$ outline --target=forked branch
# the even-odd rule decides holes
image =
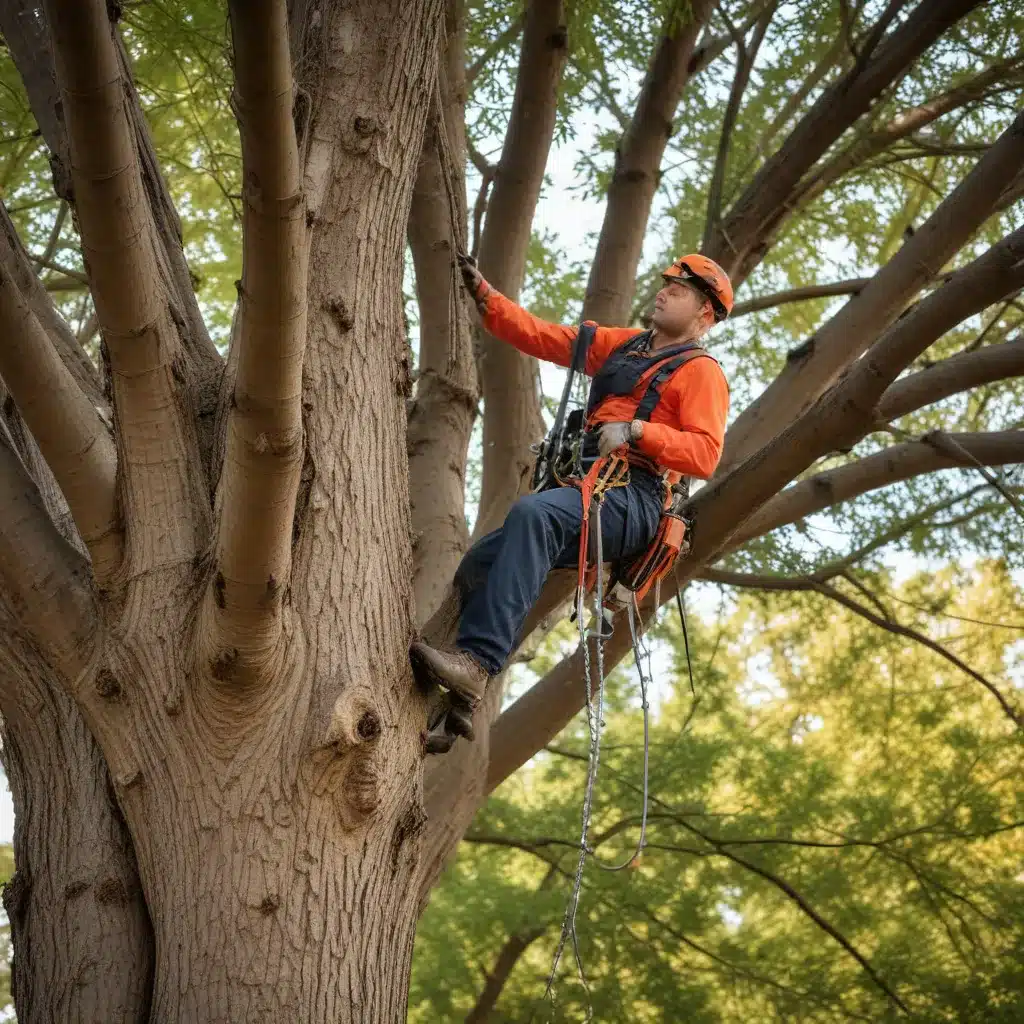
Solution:
[[[292,117],[293,89],[285,0],[257,0],[245,3],[230,4],[236,80],[235,95],[242,145],[244,182],[243,265],[239,312],[237,373],[227,428],[226,452],[221,485],[214,588],[219,644],[241,654],[243,663],[260,664],[275,652],[280,634],[281,598],[290,575],[292,526],[302,460],[301,386],[306,327],[307,246],[298,149]]]

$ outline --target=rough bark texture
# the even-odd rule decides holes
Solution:
[[[109,406],[7,223],[0,260],[0,316],[8,330],[0,456],[0,690],[5,760],[16,801],[18,875],[5,896],[14,929],[16,994],[22,1020],[397,1022],[404,1019],[414,926],[426,895],[486,791],[554,736],[582,703],[577,663],[569,658],[499,719],[500,685],[491,686],[477,720],[479,738],[424,766],[422,740],[430,695],[415,686],[407,660],[417,598],[425,614],[465,540],[460,507],[465,448],[476,395],[461,303],[429,301],[451,292],[451,246],[465,230],[458,7],[449,7],[449,48],[441,88],[434,81],[444,36],[445,0],[239,3],[232,8],[246,175],[244,300],[224,377],[199,328],[173,211],[157,171],[121,45],[102,0],[46,0],[46,13],[14,0],[0,14],[78,220],[112,387]],[[1021,235],[1005,239],[894,323],[922,283],[1012,188],[1020,144],[1017,125],[945,208],[920,250],[909,246],[857,296],[871,301],[818,335],[819,358],[789,401],[804,413],[770,444],[762,424],[751,457],[703,490],[693,504],[703,523],[684,580],[699,574],[752,523],[806,514],[825,490],[832,501],[919,471],[1020,457],[1020,434],[926,439],[778,493],[828,448],[954,388],[1020,372],[1018,342],[979,350],[897,383],[897,375],[950,326],[1024,284]],[[517,294],[548,148],[565,45],[561,4],[535,3],[527,11],[519,83],[481,254],[484,272],[503,292]],[[525,446],[539,434],[531,363],[493,342],[480,359],[488,401],[483,529],[503,515],[530,463]],[[107,573],[97,560],[78,463],[89,463],[110,498],[126,542]],[[415,250],[424,332],[417,405],[408,411],[411,378],[399,287],[406,237]],[[528,938],[509,944],[479,1005],[484,1015]],[[434,640],[449,636],[456,610],[452,593],[424,629]],[[530,622],[557,605],[565,589],[555,574]],[[629,632],[620,622],[605,655],[609,667],[626,652]],[[437,502],[410,503],[410,478],[419,493],[443,482]],[[860,70],[868,77],[897,35],[910,53],[901,27]],[[117,474],[112,474],[106,420],[113,420]],[[75,441],[89,443],[89,459],[69,460]],[[929,5],[949,18],[969,3]],[[36,439],[30,438],[14,408],[25,409]]]
[[[446,49],[439,80],[438,101],[425,136],[409,219],[408,235],[414,263],[420,324],[420,351],[415,396],[410,406],[408,426],[409,480],[414,547],[414,592],[417,622],[423,623],[433,614],[469,540],[464,507],[467,450],[477,410],[478,395],[468,307],[455,260],[456,247],[465,249],[467,233],[465,195],[465,63],[462,0],[449,0]]]
[[[635,285],[635,277],[666,144],[672,133],[676,108],[693,71],[694,44],[716,5],[716,0],[697,0],[689,5],[686,20],[680,23],[680,5],[674,5],[670,11],[642,87],[632,118],[616,151],[613,176],[608,189],[607,206],[590,273],[584,305],[584,317],[605,324],[627,324]]]
[[[103,4],[52,6],[52,21],[62,24],[55,48],[65,99],[76,200],[100,320],[113,364],[117,436],[131,550],[126,570],[96,607],[99,627],[67,640],[63,679],[98,741],[129,827],[156,946],[150,989],[146,942],[114,961],[134,987],[107,983],[107,1002],[40,1019],[142,1020],[147,1010],[130,1004],[129,993],[145,993],[154,1021],[398,1021],[404,1018],[409,961],[419,900],[414,876],[422,827],[421,738],[426,708],[409,671],[411,553],[405,459],[408,374],[399,292],[391,286],[400,271],[415,165],[436,67],[443,12],[441,0],[427,0],[382,14],[379,4],[322,7],[302,30],[312,91],[301,184],[308,214],[300,223],[314,274],[305,305],[311,350],[303,378],[306,451],[291,578],[279,580],[284,642],[272,673],[234,680],[230,650],[208,656],[203,600],[221,597],[213,567],[195,555],[199,537],[210,537],[209,482],[193,486],[203,464],[191,439],[196,417],[191,380],[167,372],[177,347],[173,330],[163,331],[167,289],[146,238],[139,166],[119,100],[122,86]],[[72,549],[47,540],[45,523],[36,523],[41,545],[36,565],[51,587],[65,574],[89,611],[91,596],[75,573]],[[89,864],[63,866],[61,879],[79,877],[117,907],[141,904],[129,879],[94,879]],[[54,658],[40,610],[47,591],[38,587],[16,606],[22,628]],[[283,8],[262,4],[247,11],[246,30],[280,42]],[[24,546],[39,516],[23,501],[24,513],[4,519]],[[120,198],[120,221],[101,219],[100,184]],[[0,557],[5,580],[17,579],[13,547],[3,532]],[[85,132],[99,111],[106,134],[85,149]],[[16,467],[0,477],[4,498],[18,498]],[[126,304],[110,284],[118,274],[135,285]],[[45,904],[54,936],[67,900]],[[30,746],[11,716],[12,756]],[[236,345],[253,347],[253,331],[239,330]],[[219,528],[234,537],[243,524],[228,518]],[[260,315],[270,329],[287,306]],[[277,140],[294,129],[265,123]],[[289,515],[282,523],[286,547],[294,529]],[[88,899],[77,882],[70,895]]]
[[[480,246],[479,265],[484,277],[502,293],[516,299],[522,285],[532,222],[555,125],[558,90],[568,48],[562,1],[532,0],[528,7],[512,112],[495,178]],[[481,331],[478,335],[480,380],[485,406],[483,430],[483,473],[480,511],[473,536],[480,536],[500,525],[510,505],[528,483],[534,459],[528,447],[544,435],[537,394],[536,361]]]
[[[75,703],[68,697],[50,663],[56,662],[72,673],[79,670],[96,622],[91,602],[81,600],[85,569],[79,562],[79,573],[66,578],[57,565],[56,594],[36,572],[44,547],[32,544],[33,533],[20,529],[19,516],[8,502],[20,492],[30,508],[48,511],[55,528],[49,529],[46,547],[65,553],[64,566],[73,567],[76,560],[64,543],[77,544],[77,535],[60,491],[17,413],[5,402],[0,428],[0,464],[6,467],[2,521],[13,532],[0,531],[0,575],[13,570],[31,586],[31,594],[9,588],[0,598],[0,712],[3,716],[3,762],[15,806],[14,846],[17,870],[4,892],[4,905],[11,923],[14,954],[12,987],[21,1021],[142,1021],[148,1006],[153,956],[152,937],[131,842],[111,789],[106,764]],[[32,612],[32,599],[38,599],[38,614],[53,632],[24,629],[25,619],[40,621]],[[40,653],[39,636],[48,636],[49,663]],[[16,491],[9,486],[11,469],[19,476]]]

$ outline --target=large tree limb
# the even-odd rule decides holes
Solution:
[[[220,646],[237,652],[240,667],[262,665],[278,650],[282,596],[290,576],[292,528],[302,460],[302,374],[306,318],[307,248],[299,156],[292,114],[292,75],[285,0],[260,0],[254,3],[230,5],[236,80],[236,99],[242,144],[244,183],[243,265],[237,338],[237,370],[227,428],[226,454],[221,482],[214,590]]]
[[[132,128],[126,114],[122,70],[106,5],[100,0],[45,0],[67,130],[77,218],[96,311],[110,361],[113,399],[118,425],[119,462],[127,540],[125,575],[129,577],[158,566],[190,560],[199,546],[195,527],[205,503],[196,498],[204,490],[192,454],[191,424],[184,422],[177,404],[174,364],[181,347],[159,271]]]
[[[805,344],[771,385],[737,419],[727,435],[726,450],[717,475],[726,472],[779,434],[795,413],[809,407],[851,362],[871,345],[927,281],[937,276],[942,268],[992,212],[1002,189],[1013,179],[1024,157],[1024,115],[1019,116],[959,185],[885,267]]]
[[[945,31],[978,5],[979,0],[937,0],[921,4],[879,45],[867,63],[860,62],[822,94],[774,155],[763,165],[710,238],[705,253],[720,262],[739,284],[763,255],[762,244],[786,213],[788,203],[800,180],[849,126],[868,110],[872,102]]]
[[[731,537],[723,550],[731,550],[771,530],[867,492],[939,469],[970,467],[971,461],[945,453],[924,441],[897,446],[794,485],[768,502]],[[490,760],[487,779],[488,793],[561,732],[583,705],[582,658],[579,649],[564,659],[501,714],[490,731]],[[951,435],[971,456],[990,466],[1024,461],[1024,430],[989,434]],[[620,620],[605,647],[605,665],[608,672],[631,650],[628,627]],[[697,574],[706,579],[707,570],[686,566],[688,578]]]
[[[0,327],[5,339],[0,349],[0,372],[63,492],[82,537],[92,557],[94,574],[101,586],[108,582],[121,561],[122,541],[116,506],[117,454],[105,424],[62,361],[10,275],[0,276]]]
[[[616,150],[614,173],[608,189],[606,210],[589,277],[584,305],[584,317],[606,324],[627,323],[637,268],[666,144],[671,134],[676,109],[692,73],[695,42],[716,4],[716,0],[697,0],[689,4],[689,19],[680,23],[681,2],[671,5],[665,17],[661,37],[653,55],[632,116]]]
[[[898,380],[887,388],[878,404],[877,415],[879,422],[890,422],[910,412],[935,403],[954,394],[961,393],[982,385],[1009,378],[1024,376],[1024,337],[955,355],[918,372]]]
[[[93,405],[106,411],[107,403],[102,391],[102,384],[95,367],[66,322],[56,309],[45,287],[39,278],[4,205],[0,202],[0,264],[4,273],[12,278],[77,384]]]
[[[50,663],[72,689],[89,664],[95,642],[98,619],[92,593],[88,563],[58,532],[47,512],[37,489],[17,453],[5,426],[0,423],[0,577],[11,609],[38,649],[45,652]]]
[[[942,451],[923,440],[893,446],[838,468],[814,475],[787,488],[765,503],[729,540],[726,550],[733,550],[752,539],[874,490],[925,474],[948,468],[970,468],[971,461]],[[974,434],[955,434],[949,435],[972,456],[988,466],[1012,464],[1024,461],[1024,430]]]
[[[467,449],[477,410],[477,386],[468,309],[454,259],[455,249],[463,244],[466,237],[464,107],[464,27],[461,1],[448,3],[448,43],[439,76],[438,107],[424,134],[424,144],[410,211],[408,236],[414,264],[420,323],[420,354],[415,398],[410,406],[408,432],[409,482],[414,549],[413,586],[417,620],[421,624],[432,615],[469,541],[464,506]],[[460,229],[461,241],[453,233],[453,219]]]
[[[531,228],[554,130],[559,86],[568,50],[563,0],[531,0],[527,9],[515,92],[509,123],[496,173],[480,243],[479,262],[481,272],[496,289],[515,299],[522,285]],[[536,361],[481,331],[478,336],[478,364],[484,404],[482,480],[480,510],[474,536],[480,536],[499,525],[511,504],[528,481],[533,461],[528,449],[543,433],[536,384]]]

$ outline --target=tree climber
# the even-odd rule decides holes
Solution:
[[[592,338],[586,353],[585,372],[593,377],[581,450],[583,471],[615,452],[623,453],[629,465],[626,483],[605,491],[599,525],[607,560],[619,563],[642,554],[655,535],[665,500],[665,475],[709,479],[720,459],[729,404],[728,384],[719,365],[698,343],[713,325],[730,315],[734,294],[728,277],[719,265],[699,254],[678,258],[662,275],[665,284],[656,296],[650,330],[587,326]],[[551,569],[577,566],[583,521],[583,499],[579,486],[556,486],[523,496],[513,504],[502,527],[479,539],[463,557],[454,579],[463,603],[454,647],[437,649],[418,639],[409,651],[416,674],[453,692],[473,709],[481,702],[489,677],[499,674],[516,644],[522,627]],[[569,367],[579,329],[540,320],[489,286],[470,259],[458,256],[465,283],[482,316],[485,330],[530,355]],[[471,736],[470,718],[449,717],[449,730]]]

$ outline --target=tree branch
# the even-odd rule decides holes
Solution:
[[[1012,706],[996,686],[942,645],[916,630],[901,624],[889,618],[883,618],[863,605],[826,583],[814,583],[809,588],[828,597],[864,618],[871,623],[892,633],[915,641],[933,651],[963,672],[980,683],[994,696],[1009,719],[1019,728],[1024,724],[1021,712]]]
[[[916,441],[890,447],[849,464],[810,477],[785,489],[768,501],[730,537],[726,550],[734,550],[754,538],[876,489],[928,473],[950,468],[970,468],[972,462],[940,451],[925,441]],[[986,465],[1002,465],[1024,461],[1024,430],[988,433],[951,435],[959,445]]]
[[[735,304],[730,315],[731,319],[740,316],[790,303],[844,295],[857,295],[870,282],[871,278],[855,278],[828,284],[800,287],[760,296]]]
[[[55,308],[52,300],[38,277],[5,206],[0,202],[0,261],[4,273],[12,278],[74,379],[93,405],[107,413],[107,404],[96,369],[65,321]]]
[[[72,690],[89,663],[96,639],[98,618],[92,595],[87,562],[59,533],[46,512],[36,487],[16,452],[5,426],[0,422],[0,579],[16,616],[53,667]]]
[[[277,652],[281,631],[281,600],[290,576],[293,520],[302,461],[302,373],[306,319],[307,248],[299,156],[292,114],[293,87],[285,0],[233,1],[229,7],[235,63],[236,101],[243,156],[243,265],[237,339],[237,370],[227,428],[227,445],[220,491],[214,590],[219,646],[230,651],[238,669],[262,669]]]
[[[202,372],[219,371],[221,359],[208,334],[193,291],[188,267],[182,249],[181,227],[157,161],[148,126],[135,89],[127,88],[128,118],[141,169],[142,180],[155,233],[161,249],[158,260],[165,284],[174,295],[181,316],[184,347]],[[48,27],[39,2],[27,3],[23,0],[6,0],[0,7],[0,29],[28,94],[29,102],[45,142],[50,151],[56,191],[63,199],[75,202],[71,181],[68,137],[63,117]],[[129,60],[120,39],[115,39],[119,67],[125,84],[130,86],[131,78]]]
[[[729,430],[724,457],[716,475],[722,475],[780,433],[797,412],[807,409],[860,354],[867,350],[883,330],[891,324],[927,281],[938,276],[945,264],[992,212],[1002,188],[1014,177],[1024,157],[1024,113],[1015,121],[897,254],[871,280],[863,289],[820,329],[812,339],[793,354],[786,367],[761,396],[745,409]]]
[[[413,259],[420,324],[420,349],[416,390],[408,412],[409,486],[413,535],[413,589],[418,623],[423,623],[434,611],[468,543],[464,501],[467,450],[477,410],[478,396],[469,313],[453,255],[462,244],[452,229],[455,221],[462,239],[466,238],[464,105],[459,99],[465,92],[461,79],[464,62],[464,29],[455,4],[449,4],[448,44],[439,74],[438,107],[424,134],[423,149],[410,209],[408,237]]]
[[[706,245],[705,253],[722,264],[738,286],[763,255],[762,244],[784,217],[799,181],[849,126],[868,110],[872,102],[945,31],[977,6],[981,0],[935,0],[918,6],[901,26],[882,42],[867,64],[856,66],[827,89],[797,125],[775,155],[762,166]]]
[[[888,423],[914,411],[982,385],[1009,378],[1024,376],[1024,337],[1018,339],[955,355],[918,372],[897,380],[886,389],[877,407],[877,415],[879,423]]]
[[[523,32],[524,18],[520,16],[514,19],[502,32],[497,35],[469,66],[465,70],[465,85],[467,89],[472,87],[476,79],[489,62],[497,55],[513,44]]]
[[[173,365],[180,346],[159,272],[132,128],[127,118],[120,62],[104,0],[45,0],[69,144],[76,213],[96,311],[110,359],[113,400],[117,412],[120,473],[127,535],[127,577],[154,567],[192,559],[198,547],[195,526],[197,511],[206,505],[195,497],[204,490],[189,454],[189,444],[176,403]]]
[[[721,209],[727,163],[734,129],[741,105],[757,55],[775,11],[777,4],[769,5],[756,24],[749,46],[738,36],[736,40],[738,50],[733,82],[724,112],[717,153],[709,187],[702,249],[706,249],[710,243],[713,231],[718,228],[721,218]]]
[[[479,266],[483,275],[497,290],[514,299],[522,287],[532,223],[556,122],[558,93],[567,54],[564,0],[530,0],[527,7],[514,99],[480,242]],[[509,506],[527,483],[532,466],[528,446],[544,434],[535,384],[536,361],[482,331],[478,333],[478,368],[484,404],[482,480],[480,510],[473,536],[481,536],[501,523]]]
[[[58,355],[10,275],[0,276],[0,328],[5,338],[0,350],[0,372],[65,496],[79,530],[93,560],[93,570],[101,586],[108,582],[121,561],[122,543],[116,508],[116,483],[117,459],[114,445],[101,418]]]
[[[715,6],[715,0],[697,0],[689,4],[689,20],[680,22],[681,3],[672,4],[665,15],[660,38],[644,80],[633,115],[617,147],[613,176],[608,189],[607,204],[588,282],[583,317],[607,324],[626,323],[651,207],[660,177],[660,167],[677,108],[692,73],[691,66],[696,40]]]

